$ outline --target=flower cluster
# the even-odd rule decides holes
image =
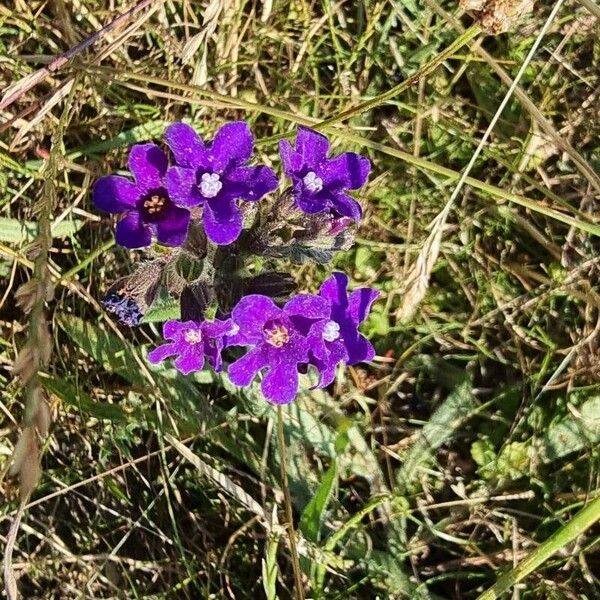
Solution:
[[[375,354],[372,344],[358,331],[379,292],[367,287],[348,291],[349,278],[337,271],[324,282],[317,294],[293,294],[293,279],[286,273],[268,271],[249,277],[245,275],[247,263],[257,257],[328,263],[335,251],[348,248],[353,240],[349,226],[363,216],[359,202],[348,193],[365,185],[370,171],[370,160],[351,151],[330,157],[330,143],[320,132],[300,127],[293,147],[286,139],[279,146],[283,172],[293,185],[278,191],[281,181],[270,166],[253,164],[254,139],[247,123],[240,121],[224,124],[209,143],[201,138],[194,128],[180,121],[169,126],[164,135],[165,148],[150,142],[132,146],[128,163],[132,178],[112,174],[98,179],[93,190],[94,205],[106,212],[121,215],[116,225],[116,242],[127,248],[148,248],[154,240],[167,248],[140,266],[135,274],[112,287],[103,304],[126,325],[138,325],[162,291],[179,300],[178,317],[164,322],[163,333],[166,342],[147,354],[151,364],[174,358],[174,365],[183,375],[203,369],[207,362],[216,372],[226,369],[232,383],[245,388],[260,375],[262,393],[269,401],[279,404],[291,402],[298,393],[300,373],[316,370],[321,388],[333,382],[337,366],[371,360]]]

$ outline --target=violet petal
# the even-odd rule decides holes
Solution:
[[[347,152],[327,161],[320,170],[319,174],[323,181],[324,186],[330,188],[357,189],[363,186],[367,181],[371,166],[370,162],[367,158],[352,152]]]
[[[350,196],[342,192],[337,192],[333,194],[333,199],[332,204],[335,211],[340,215],[345,217],[349,217],[356,221],[360,220],[362,216],[362,208],[356,200]]]
[[[162,149],[155,144],[151,143],[133,145],[130,151],[128,162],[129,169],[133,174],[137,184],[140,189],[147,190],[162,187],[162,179],[166,172],[168,164],[167,158]]]
[[[203,352],[199,351],[199,348],[191,347],[185,349],[175,361],[174,365],[182,374],[186,375],[192,372],[202,370],[205,360]]]
[[[207,149],[199,135],[194,128],[184,122],[173,123],[168,127],[164,135],[164,139],[171,150],[178,165],[184,167],[189,167],[195,169],[200,166],[208,166],[208,153]]]
[[[299,378],[296,364],[290,363],[286,361],[282,361],[271,365],[268,372],[262,381],[261,388],[262,392],[267,399],[276,404],[286,404],[294,400],[297,394],[299,385]]]
[[[291,315],[298,315],[310,319],[323,319],[329,317],[331,309],[330,303],[326,298],[310,294],[299,294],[288,301],[284,307],[284,311]]]
[[[256,294],[252,294],[242,298],[234,308],[232,312],[232,318],[234,322],[239,328],[239,332],[235,337],[236,343],[241,345],[250,344],[258,344],[264,341],[263,327],[267,321],[276,319],[280,317],[282,312],[269,297]]]
[[[99,178],[93,187],[93,201],[95,206],[99,209],[109,213],[121,213],[135,207],[136,203],[140,196],[140,193],[136,185],[132,181],[120,176],[110,175]]]
[[[203,220],[206,233],[210,240],[219,245],[226,245],[231,243],[239,237],[242,229],[242,217],[241,212],[235,200],[223,196],[209,201],[205,201]]]
[[[376,353],[374,348],[370,341],[361,334],[359,334],[357,338],[347,345],[347,348],[349,356],[346,364],[353,365],[360,362],[370,361],[375,357]]]
[[[213,172],[222,172],[230,167],[240,165],[246,162],[251,156],[254,144],[253,136],[248,125],[245,121],[237,121],[224,124],[216,133],[211,149],[212,166]]]
[[[190,216],[189,210],[172,205],[165,209],[164,217],[160,221],[156,223],[157,237],[158,241],[162,244],[170,246],[181,246],[186,239]]]
[[[155,364],[159,363],[168,358],[177,354],[178,354],[175,343],[168,343],[160,346],[154,349],[148,353],[147,358],[150,363]]]
[[[256,348],[251,350],[242,357],[230,365],[228,369],[228,374],[231,381],[236,385],[243,387],[249,386],[260,370],[268,365],[266,353],[260,348]]]
[[[166,177],[166,185],[170,199],[177,205],[185,207],[193,207],[203,203],[203,199],[197,187],[196,174],[194,169],[177,166],[172,166],[167,170]]]
[[[118,244],[127,248],[138,248],[150,246],[152,239],[152,231],[150,227],[142,222],[139,212],[135,211],[131,211],[117,223],[115,232],[116,240]]]
[[[296,139],[296,151],[302,156],[304,163],[307,167],[315,167],[321,164],[326,158],[330,145],[327,137],[309,128],[299,126]]]
[[[358,325],[363,322],[366,318],[374,301],[379,297],[379,291],[369,288],[360,288],[353,291],[349,296],[349,314],[354,323]]]
[[[322,284],[319,292],[321,296],[329,300],[333,305],[337,305],[343,308],[347,307],[348,303],[346,291],[349,279],[346,274],[339,272],[335,272]]]
[[[284,172],[289,176],[291,176],[301,170],[303,165],[302,156],[296,152],[288,140],[281,140],[279,143],[279,151]]]
[[[239,192],[235,195],[247,201],[255,201],[259,200],[264,196],[278,187],[278,179],[273,170],[266,166],[262,165],[261,166],[245,167],[237,167],[227,175],[227,184],[233,184],[232,189],[239,188]]]

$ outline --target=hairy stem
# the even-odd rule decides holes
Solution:
[[[287,471],[287,456],[284,431],[282,407],[278,405],[277,410],[278,440],[280,459],[280,467],[281,485],[283,490],[286,515],[287,526],[295,584],[295,595],[297,600],[304,600],[304,592],[302,580],[302,575],[296,543],[296,539],[293,522],[292,503],[288,484]]]

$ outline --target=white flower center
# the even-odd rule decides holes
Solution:
[[[214,173],[205,173],[201,177],[200,190],[203,196],[207,198],[213,198],[217,196],[221,189],[222,189],[223,185],[218,174]]]
[[[199,344],[202,340],[202,335],[200,330],[196,329],[189,329],[185,331],[184,336],[185,341],[190,344]]]
[[[233,323],[227,335],[228,335],[232,336],[237,334],[239,332],[240,328],[236,323]]]
[[[323,188],[323,182],[321,178],[317,176],[315,172],[311,171],[304,176],[303,181],[304,185],[311,193],[315,193],[320,192]]]
[[[332,342],[336,340],[340,337],[340,327],[338,323],[330,320],[326,324],[323,330],[322,336],[325,341]]]

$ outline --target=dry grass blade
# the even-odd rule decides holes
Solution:
[[[106,34],[112,31],[123,24],[133,16],[153,3],[161,0],[143,0],[115,19],[100,30],[53,60],[47,67],[44,67],[24,78],[11,87],[0,102],[0,110],[4,110],[18,99],[24,94],[38,84],[46,79],[49,75],[62,67],[74,57],[79,54],[92,45]]]
[[[397,318],[404,321],[409,320],[413,315],[424,298],[429,287],[429,283],[432,270],[439,256],[443,233],[447,218],[453,203],[449,201],[441,212],[436,218],[432,225],[431,231],[409,272],[406,277],[406,282],[402,290],[402,303],[397,313]]]
[[[18,510],[11,524],[7,538],[4,554],[4,562],[3,564],[5,589],[7,600],[18,600],[18,590],[13,570],[13,552],[18,532],[25,508],[25,502],[21,502]]]

